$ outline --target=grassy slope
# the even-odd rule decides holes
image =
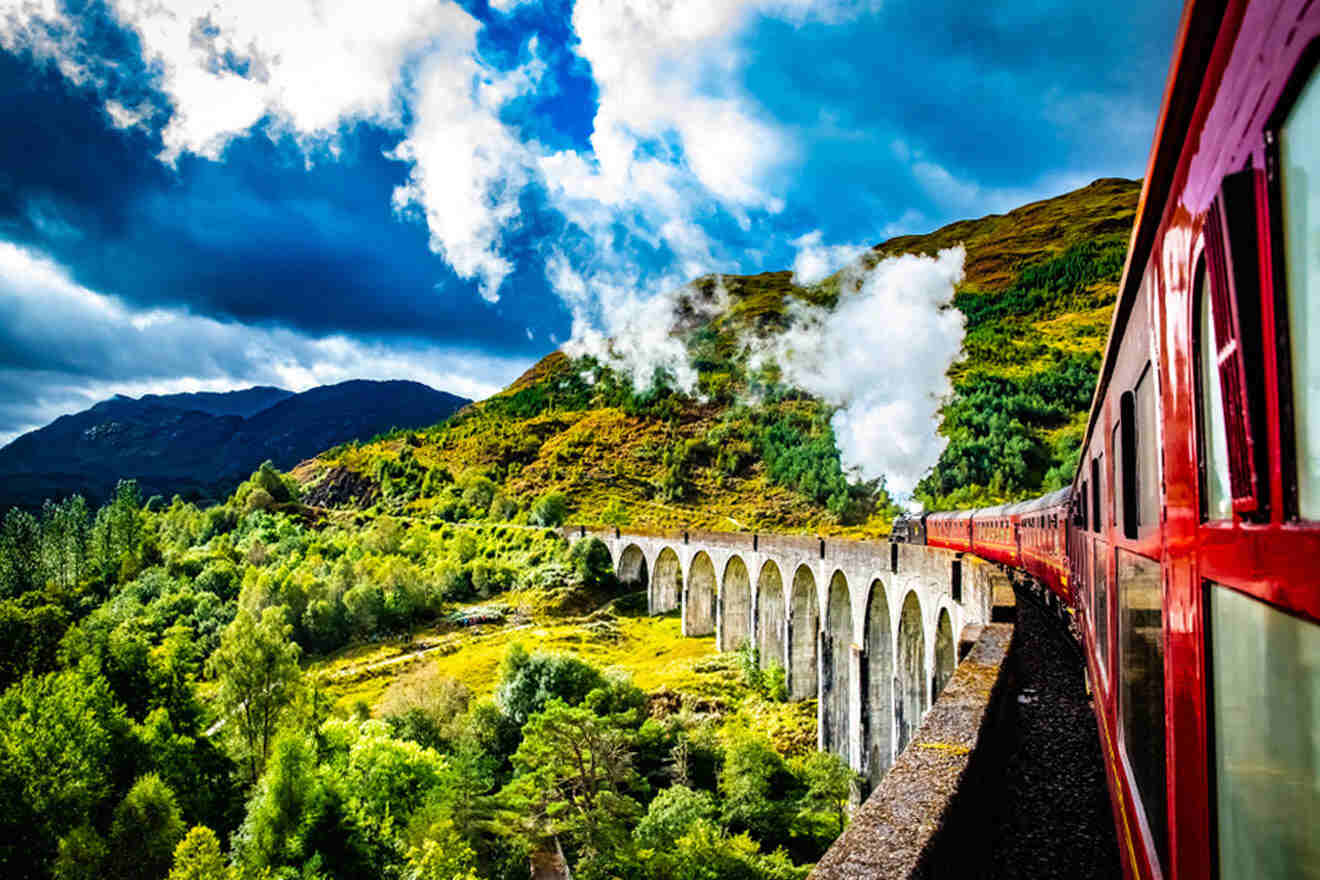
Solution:
[[[739,335],[773,333],[784,325],[785,306],[794,298],[830,305],[840,293],[838,276],[810,290],[792,285],[789,272],[723,278],[730,295],[730,309],[705,325],[679,320],[700,372],[705,403],[686,397],[637,402],[611,384],[586,386],[579,377],[582,367],[557,351],[543,359],[499,396],[467,408],[444,425],[327,452],[296,470],[314,504],[458,517],[475,515],[458,503],[474,474],[485,474],[525,512],[535,498],[553,490],[567,495],[573,521],[614,521],[634,528],[675,526],[875,534],[887,530],[886,511],[828,509],[821,483],[829,463],[804,454],[817,476],[776,476],[767,462],[766,424],[779,424],[799,446],[832,445],[827,410],[816,401],[790,395],[749,408],[736,405],[751,380],[736,356]],[[977,503],[1032,494],[1048,481],[1050,466],[1062,473],[1084,415],[1083,390],[1045,415],[1007,413],[1021,422],[1008,448],[1027,446],[1022,474],[995,475],[999,426],[965,425],[957,407],[989,379],[1018,383],[1046,380],[1072,360],[1091,363],[1103,346],[1118,280],[1116,270],[1135,211],[1139,185],[1129,180],[1102,180],[1080,190],[999,215],[959,222],[926,235],[903,236],[880,244],[864,260],[906,252],[930,253],[962,242],[967,250],[966,275],[957,304],[971,315],[964,359],[950,370],[957,389],[939,430],[955,439],[925,493],[929,501],[945,504]],[[713,288],[709,278],[696,282],[696,298]],[[1081,245],[1081,281],[1072,270]]]
[[[324,660],[314,660],[309,668],[322,693],[347,712],[362,704],[375,711],[391,685],[429,663],[439,675],[462,682],[479,698],[491,696],[498,682],[501,663],[510,644],[517,641],[530,651],[574,654],[608,673],[621,672],[671,710],[682,704],[697,711],[723,715],[737,711],[755,715],[759,726],[785,754],[806,753],[815,747],[816,701],[789,703],[771,702],[748,691],[740,676],[737,654],[716,652],[713,637],[683,637],[677,612],[652,618],[639,611],[623,612],[608,606],[583,616],[560,616],[540,608],[518,607],[518,593],[507,593],[481,604],[510,606],[514,613],[503,622],[463,628],[442,624],[426,628],[407,640],[354,645]]]

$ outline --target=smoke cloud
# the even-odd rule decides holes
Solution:
[[[870,248],[866,245],[822,245],[822,232],[818,230],[800,237],[791,242],[797,251],[793,265],[793,282],[804,286],[818,283],[840,268],[852,263]]]
[[[772,358],[780,366],[784,380],[838,408],[832,421],[845,469],[866,480],[886,476],[888,489],[902,497],[910,494],[925,471],[936,462],[947,441],[935,432],[940,404],[952,391],[946,371],[960,355],[966,319],[952,304],[955,286],[964,276],[965,249],[961,246],[941,251],[936,257],[909,255],[887,258],[862,276],[861,288],[854,293],[845,291],[834,310],[802,305],[794,309],[792,327],[756,354],[760,358]]]

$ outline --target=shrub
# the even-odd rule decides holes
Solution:
[[[606,586],[613,586],[615,579],[608,547],[598,538],[590,537],[578,541],[572,545],[569,556],[575,573],[584,585],[591,588]]]
[[[541,711],[551,699],[558,699],[571,706],[579,705],[594,689],[605,687],[607,682],[595,667],[573,656],[541,653],[529,654],[519,643],[514,643],[507,651],[501,670],[501,682],[496,692],[496,699],[507,716],[520,726],[531,716]]]
[[[714,822],[719,812],[714,798],[709,792],[696,791],[683,785],[675,784],[659,793],[651,803],[646,814],[634,830],[634,838],[640,846],[653,849],[669,849],[698,822]]]
[[[567,515],[568,507],[566,497],[560,493],[549,493],[538,499],[532,507],[530,519],[532,525],[550,528],[557,527],[563,523]]]

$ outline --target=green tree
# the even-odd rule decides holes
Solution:
[[[476,857],[472,848],[458,832],[451,821],[434,822],[428,827],[424,838],[408,849],[403,874],[404,880],[477,880],[474,865]]]
[[[61,502],[47,501],[44,507],[41,526],[42,536],[42,564],[49,577],[59,586],[67,590],[76,586],[87,573],[87,565],[91,526],[90,516],[85,500],[79,495],[74,495]]]
[[[52,872],[55,880],[101,880],[106,874],[106,868],[110,855],[109,845],[93,827],[85,825],[75,828],[59,840],[58,852]]]
[[[225,862],[217,835],[207,826],[194,826],[174,850],[173,863],[167,880],[235,880],[236,872]]]
[[[40,676],[28,676],[0,696],[0,828],[0,874],[44,873],[55,856],[57,840],[76,827],[91,824],[97,810],[111,794],[116,777],[130,758],[128,724],[103,677],[72,670]]]
[[[207,669],[219,682],[216,702],[235,748],[235,760],[246,768],[250,782],[256,782],[264,768],[280,721],[302,684],[302,675],[298,663],[300,648],[290,640],[291,625],[285,623],[283,607],[267,607],[259,618],[247,609],[241,610],[222,636],[220,646],[207,662]]]
[[[42,537],[40,523],[33,515],[19,508],[11,508],[0,524],[0,596],[15,597],[44,585],[45,576],[42,567]]]
[[[233,842],[235,854],[243,866],[257,872],[297,862],[304,856],[302,839],[306,824],[314,820],[323,800],[322,783],[316,772],[316,748],[308,737],[298,733],[286,733],[275,740],[269,763],[250,800],[244,821]]]
[[[518,817],[517,833],[534,846],[559,836],[569,839],[587,858],[614,851],[628,840],[628,829],[641,814],[641,807],[630,793],[643,787],[633,768],[629,734],[584,707],[572,707],[559,700],[552,700],[544,711],[531,717],[523,728],[523,740],[512,760],[517,774],[502,795]]]
[[[614,575],[609,548],[596,536],[580,540],[573,544],[569,556],[575,572],[584,585],[591,588],[614,585]]]
[[[158,880],[170,870],[175,849],[184,838],[185,828],[174,794],[156,774],[149,774],[138,779],[115,810],[110,836],[112,875],[123,880]]]
[[[719,789],[723,799],[723,819],[733,830],[747,830],[760,840],[766,841],[786,839],[793,814],[793,801],[799,787],[798,782],[788,770],[783,759],[764,735],[744,729],[729,731],[724,751],[724,763],[719,775]]]
[[[850,769],[840,757],[830,752],[814,752],[799,761],[795,769],[807,787],[800,800],[801,810],[800,816],[811,824],[822,824],[818,821],[823,818],[828,829],[822,837],[826,840],[832,840],[844,831],[847,820],[847,810],[853,787],[860,782],[860,777]]]

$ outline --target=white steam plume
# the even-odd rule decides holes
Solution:
[[[838,407],[832,421],[844,468],[866,480],[886,476],[888,488],[900,496],[909,495],[924,472],[937,460],[947,440],[935,432],[940,404],[952,392],[946,370],[959,357],[964,331],[964,316],[952,306],[954,287],[963,277],[965,250],[960,246],[939,252],[936,257],[909,255],[887,258],[863,276],[862,288],[854,293],[845,292],[833,310],[804,305],[794,309],[792,327],[756,353],[758,358],[772,357],[781,367],[783,380]]]
[[[698,373],[690,361],[685,342],[675,333],[684,323],[701,324],[728,308],[730,295],[718,276],[712,290],[705,291],[692,284],[667,286],[660,295],[640,296],[633,286],[624,285],[607,293],[611,308],[600,310],[597,318],[604,326],[575,321],[573,338],[563,348],[573,358],[589,354],[616,371],[629,377],[635,389],[640,392],[651,389],[659,371],[668,374],[667,385],[690,394],[696,390]],[[557,268],[556,282],[562,290],[586,292],[586,282],[562,261]]]
[[[863,244],[849,245],[822,245],[822,232],[817,230],[795,239],[791,243],[797,251],[793,265],[793,280],[795,284],[806,286],[818,283],[840,268],[851,265],[864,253],[869,250],[869,246]]]

